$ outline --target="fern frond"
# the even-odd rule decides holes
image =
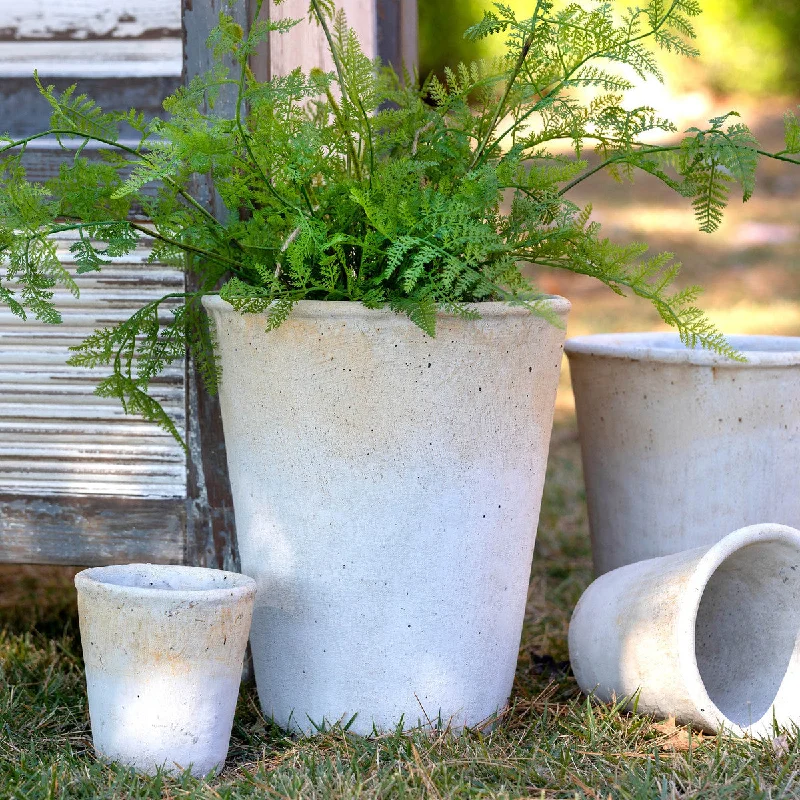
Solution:
[[[729,191],[727,185],[731,180],[730,176],[722,169],[719,163],[713,161],[696,169],[693,176],[693,181],[697,189],[695,198],[692,203],[701,232],[711,233],[716,230],[722,222],[723,213],[728,201]]]
[[[483,18],[480,22],[468,28],[464,34],[464,38],[470,41],[476,41],[507,30],[509,23],[509,19],[500,19],[493,11],[485,10]]]
[[[54,85],[43,86],[39,78],[38,73],[34,70],[34,79],[41,95],[52,108],[51,119],[51,127],[55,129],[66,130],[72,135],[90,137],[113,142],[118,138],[119,115],[103,113],[99,106],[84,94],[75,95],[77,84],[72,85],[58,95]]]
[[[750,130],[731,114],[712,119],[706,129],[690,129],[680,145],[648,145],[641,141],[647,132],[676,130],[651,107],[627,108],[623,94],[632,84],[619,65],[642,76],[661,75],[654,52],[661,48],[691,56],[698,0],[644,0],[618,14],[610,3],[536,1],[527,17],[499,2],[465,33],[471,41],[502,33],[507,49],[500,58],[458,64],[420,85],[369,59],[333,0],[312,0],[309,12],[322,27],[336,69],[292,72],[261,83],[247,65],[251,53],[272,32],[285,33],[296,21],[257,21],[246,33],[225,13],[210,40],[219,62],[164,101],[165,116],[148,123],[138,111],[105,113],[73,86],[60,94],[36,80],[52,111],[54,126],[84,144],[93,138],[116,143],[120,125],[139,133],[138,146],[116,145],[96,160],[75,155],[43,186],[28,180],[21,161],[28,141],[0,137],[0,300],[16,314],[56,322],[61,319],[53,301],[58,286],[78,291],[72,268],[64,270],[49,236],[69,229],[79,233],[71,248],[79,273],[101,269],[112,259],[130,253],[142,236],[152,240],[151,261],[175,264],[196,276],[199,290],[148,303],[123,323],[94,334],[72,353],[72,363],[112,369],[101,390],[176,434],[167,416],[146,397],[154,377],[188,348],[210,391],[218,382],[212,329],[198,302],[203,294],[217,292],[242,313],[265,313],[268,329],[282,325],[298,300],[346,299],[403,313],[429,335],[435,334],[437,310],[472,317],[478,301],[505,301],[546,316],[547,304],[519,266],[526,262],[593,276],[616,292],[646,298],[685,340],[735,356],[697,308],[697,289],[674,289],[679,267],[670,254],[647,255],[644,244],[618,245],[600,236],[600,225],[564,195],[603,167],[623,177],[644,170],[692,201],[702,231],[718,228],[733,183],[740,184],[744,201],[752,194],[760,149]],[[229,213],[214,220],[191,189],[198,175],[210,178]],[[800,121],[792,112],[785,117],[786,149],[776,156],[800,152]],[[224,87],[237,87],[236,114],[217,102]],[[603,160],[596,166],[580,157],[593,144]],[[129,217],[134,210],[153,221],[148,232]],[[573,147],[568,156],[550,146],[559,140]]]
[[[785,152],[791,154],[800,153],[800,122],[795,112],[787,111],[784,116],[785,146]]]
[[[389,306],[397,313],[405,314],[416,325],[431,337],[436,337],[436,321],[437,307],[436,303],[428,293],[418,293],[411,296],[394,295],[389,298]]]
[[[101,381],[95,390],[96,395],[103,397],[112,397],[118,399],[127,414],[137,415],[145,420],[156,424],[168,433],[185,448],[185,444],[175,423],[162,406],[144,390],[140,388],[134,380],[125,375],[116,372]]]
[[[260,313],[268,309],[275,299],[274,294],[265,288],[248,284],[235,277],[227,281],[220,289],[220,297],[231,304],[236,310],[242,313]]]

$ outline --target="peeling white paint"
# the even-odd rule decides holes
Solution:
[[[0,0],[0,39],[66,39],[81,40],[103,38],[134,38],[170,35],[179,36],[181,27],[181,0],[126,0],[122,3],[109,0],[71,0],[67,3],[48,0],[27,0],[24,4],[13,0]]]

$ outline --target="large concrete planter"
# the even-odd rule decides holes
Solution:
[[[440,316],[437,338],[430,338],[403,316],[346,302],[301,302],[280,328],[266,333],[264,315],[240,315],[218,297],[203,299],[216,327],[222,369],[221,404],[243,572],[256,578],[260,590],[250,639],[262,710],[283,727],[305,730],[357,716],[350,729],[363,734],[440,719],[456,727],[476,724],[503,708],[509,697],[518,653],[563,344],[563,330],[521,309],[495,303],[478,305],[481,321]],[[551,310],[564,319],[570,304],[555,297]]]
[[[736,363],[700,349],[686,349],[674,334],[639,333],[577,337],[567,342],[582,450],[594,563],[597,574],[637,561],[714,543],[731,531],[747,525],[769,521],[800,526],[800,337],[734,336],[729,341],[747,356],[748,363]]]
[[[578,603],[569,628],[570,659],[579,686],[604,701],[629,697],[628,707],[711,731],[723,729],[742,735],[772,736],[773,722],[788,728],[800,723],[800,531],[782,525],[762,524],[735,531],[714,545],[632,564],[606,573],[591,584]]]
[[[75,576],[94,750],[100,757],[122,763],[151,774],[162,768],[169,773],[190,768],[198,776],[222,769],[228,749],[255,594],[255,581],[243,575],[204,568],[132,564],[83,570]]]

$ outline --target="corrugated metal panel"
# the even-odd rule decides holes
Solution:
[[[30,320],[24,322],[0,306],[0,493],[27,495],[107,495],[150,498],[185,497],[186,472],[184,451],[166,432],[138,418],[125,415],[117,401],[94,396],[94,385],[108,370],[66,366],[70,347],[98,328],[124,319],[143,304],[166,293],[183,291],[184,275],[180,270],[146,262],[148,251],[143,248],[125,259],[116,259],[101,272],[78,276],[80,298],[61,292],[56,297],[65,321],[57,327]],[[183,433],[184,427],[184,364],[175,364],[154,385],[154,392]],[[74,269],[68,240],[58,243],[61,261]]]

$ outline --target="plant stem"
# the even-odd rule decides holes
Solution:
[[[608,166],[614,163],[624,161],[629,158],[630,154],[626,153],[611,158],[604,161],[583,173],[565,186],[558,192],[558,196],[562,196],[584,180]],[[680,145],[669,146],[653,147],[638,152],[644,155],[655,153],[675,151],[681,149]]]
[[[216,253],[164,236],[157,231],[140,224],[128,221],[128,224],[133,228],[143,233],[147,236],[157,239],[161,241],[185,252],[193,253],[202,257],[225,265],[237,274],[242,275],[240,263]]]
[[[348,83],[345,79],[346,73],[339,57],[338,50],[334,42],[324,13],[319,4],[319,0],[311,0],[311,8],[322,28],[331,54],[343,94],[351,99],[351,103],[355,98],[355,103],[359,109],[365,125],[364,131],[367,139],[370,156],[370,169],[368,179],[370,187],[372,187],[372,174],[374,170],[374,153],[370,121],[358,92],[352,93],[348,91]],[[356,172],[360,175],[360,169]],[[354,145],[351,140],[350,146]]]
[[[253,166],[257,171],[270,192],[276,199],[286,207],[302,215],[302,211],[280,195],[274,187],[270,179],[264,171],[257,159],[252,149],[248,135],[244,128],[241,118],[241,107],[244,100],[244,87],[246,75],[246,60],[241,67],[237,93],[235,115],[235,123],[236,125]]]
[[[787,151],[782,151],[778,153],[771,153],[758,149],[756,151],[759,155],[771,158],[775,160],[781,161],[797,165],[800,165],[800,160],[788,158],[783,154]]]
[[[531,28],[508,80],[503,94],[496,108],[491,122],[481,143],[476,151],[468,171],[472,171],[479,162],[495,129],[506,102],[513,88],[514,83],[522,68],[533,43],[540,8],[543,0],[538,0],[531,20]]]
[[[357,180],[361,181],[361,172],[359,159],[354,146],[354,142],[348,132],[346,121],[342,116],[340,107],[333,96],[332,92],[328,88],[326,95],[333,111],[333,115],[340,130],[347,142],[347,149]]]

